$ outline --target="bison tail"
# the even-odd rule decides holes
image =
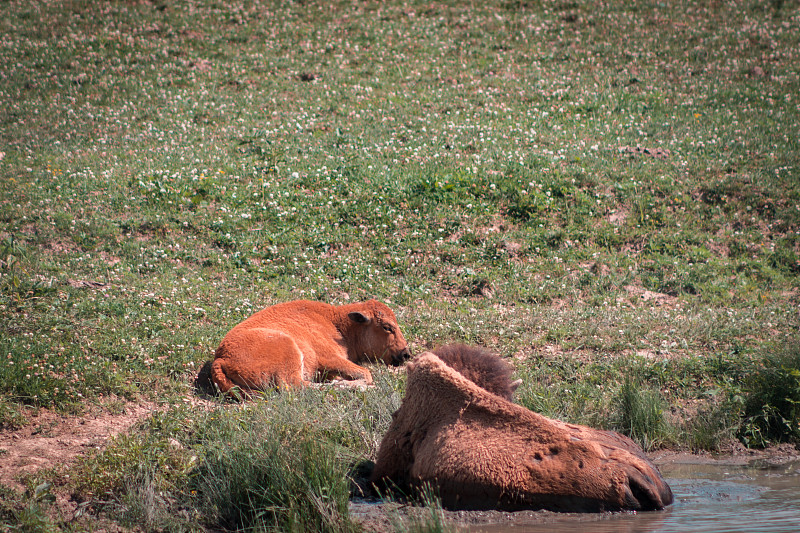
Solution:
[[[228,377],[224,369],[224,360],[217,358],[211,364],[211,379],[218,387],[221,393],[225,393],[235,386],[235,385]]]

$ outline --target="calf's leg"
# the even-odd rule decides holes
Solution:
[[[371,374],[369,370],[354,363],[347,359],[337,356],[322,357],[318,360],[319,370],[327,373],[334,374],[345,379],[352,380],[361,379],[365,380],[368,385],[373,383]]]

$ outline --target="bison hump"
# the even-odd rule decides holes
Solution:
[[[513,369],[511,365],[495,354],[483,348],[470,346],[462,344],[449,344],[438,348],[432,351],[440,360],[483,389],[509,401],[513,401],[513,392],[519,384],[511,380]]]

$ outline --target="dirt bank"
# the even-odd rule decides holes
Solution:
[[[80,417],[63,416],[45,409],[31,411],[27,414],[28,422],[23,428],[0,430],[0,483],[7,485],[19,490],[24,489],[19,480],[22,476],[44,469],[67,466],[91,451],[103,447],[108,438],[128,430],[133,424],[151,414],[155,407],[151,404],[131,403],[123,406],[119,413],[110,413],[96,409]]]
[[[20,490],[25,489],[20,482],[21,477],[39,470],[68,466],[95,449],[102,448],[109,438],[129,430],[137,422],[152,414],[157,409],[153,403],[128,403],[115,413],[96,410],[79,417],[64,416],[45,410],[28,413],[28,424],[21,428],[0,430],[0,483]],[[694,453],[683,450],[659,450],[649,455],[659,467],[670,464],[719,464],[742,465],[755,461],[763,461],[767,464],[777,465],[800,459],[800,451],[796,446],[785,444],[761,450],[750,450],[738,443],[732,443],[719,453],[702,452]],[[433,510],[396,503],[388,503],[355,498],[350,507],[352,515],[369,531],[391,531],[398,522],[428,521]],[[543,511],[526,511],[510,513],[496,511],[456,512],[442,511],[440,516],[444,520],[457,526],[475,526],[510,523],[547,523],[563,520],[566,514]],[[575,520],[597,519],[593,516],[581,515],[569,516]]]

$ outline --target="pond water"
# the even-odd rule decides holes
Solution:
[[[675,503],[665,510],[656,512],[550,516],[546,521],[527,522],[522,515],[519,520],[512,518],[501,523],[466,526],[465,531],[493,533],[516,532],[535,533],[539,532],[560,533],[583,531],[598,533],[721,533],[736,532],[793,533],[800,532],[800,460],[778,465],[770,465],[765,462],[754,462],[746,465],[704,464],[667,464],[658,466],[675,494]]]

